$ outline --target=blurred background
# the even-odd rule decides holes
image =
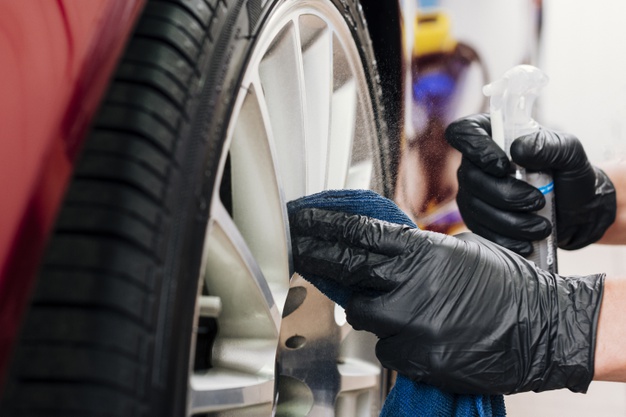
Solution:
[[[551,78],[536,105],[536,118],[545,127],[574,133],[583,143],[593,164],[601,165],[607,161],[626,158],[626,52],[626,29],[621,19],[626,15],[626,4],[621,0],[599,0],[592,3],[561,0],[510,0],[506,1],[476,0],[418,0],[413,3],[417,17],[409,37],[413,39],[410,89],[406,115],[407,129],[401,150],[395,200],[422,228],[453,234],[465,229],[454,202],[456,191],[456,169],[460,160],[458,153],[446,146],[443,131],[449,122],[461,116],[488,110],[488,103],[480,93],[483,85],[501,77],[511,67],[521,64],[535,64]],[[593,382],[587,395],[574,394],[566,390],[537,394],[531,393],[508,396],[506,400],[508,414],[513,417],[530,416],[626,416],[626,384]],[[559,251],[559,272],[566,275],[602,272],[617,275],[626,273],[626,247],[593,245],[578,251]]]
[[[621,20],[626,14],[626,3],[619,0],[600,0],[593,2],[573,2],[565,0],[543,0],[543,26],[537,65],[550,76],[550,82],[542,95],[538,110],[543,125],[573,133],[579,137],[593,163],[600,164],[613,159],[623,159],[626,154],[626,55],[626,28]],[[626,384],[593,382],[587,395],[573,394],[566,390],[539,394],[532,393],[509,396],[506,400],[508,414],[512,417],[565,415],[570,417],[595,416],[626,416]],[[604,271],[608,274],[623,275],[626,271],[626,248],[598,244],[576,251],[559,251],[559,271],[564,274],[584,274]]]

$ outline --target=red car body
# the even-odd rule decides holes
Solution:
[[[9,356],[36,273],[41,255],[72,172],[73,163],[113,70],[145,1],[141,0],[36,0],[13,2],[0,2],[0,144],[2,148],[0,155],[0,186],[3,196],[0,200],[0,380],[6,368]]]

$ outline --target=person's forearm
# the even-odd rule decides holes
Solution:
[[[623,314],[626,310],[626,278],[607,277],[605,281],[603,297],[600,311],[596,342],[593,380],[626,382],[626,352],[623,347],[626,339],[626,321]]]
[[[600,167],[609,177],[615,186],[617,203],[616,218],[614,223],[608,228],[603,236],[597,243],[617,245],[622,244],[626,244],[626,162],[621,161],[606,163]]]

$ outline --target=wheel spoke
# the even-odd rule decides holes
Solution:
[[[374,345],[376,337],[369,333],[352,331],[346,334],[342,331],[350,326],[344,325],[342,329],[340,360],[337,366],[340,380],[340,387],[335,406],[335,415],[342,416],[369,416],[371,404],[377,400],[381,385],[381,371],[374,353],[365,347]]]
[[[216,317],[219,329],[211,349],[211,369],[195,372],[190,379],[189,414],[195,414],[212,411],[242,409],[241,415],[265,415],[271,412],[274,400],[275,359],[280,323],[280,315],[267,281],[238,226],[217,197],[213,204],[207,237],[205,243],[206,250],[203,264],[204,284],[209,295],[200,296],[197,304],[200,317]],[[233,198],[233,206],[238,201]]]
[[[279,171],[284,174],[283,181],[284,193],[287,200],[294,199],[305,194],[306,190],[306,167],[302,166],[305,153],[305,110],[304,85],[299,38],[293,20],[287,24],[276,37],[258,67],[258,75],[261,82],[274,135],[274,140]]]
[[[375,173],[374,162],[375,155],[379,155],[374,145],[377,143],[377,131],[371,131],[371,125],[367,121],[374,117],[368,111],[364,104],[363,87],[357,88],[357,109],[353,144],[352,149],[351,161],[347,176],[346,184],[346,188],[357,189],[369,189],[372,185],[372,179]]]
[[[236,122],[230,149],[231,163],[231,182],[233,206],[233,220],[258,264],[271,290],[279,311],[282,310],[289,286],[290,268],[290,251],[285,200],[281,192],[281,185],[275,162],[276,154],[273,148],[274,136],[265,99],[258,80],[254,80],[249,88]]]
[[[205,283],[209,294],[220,297],[222,302],[222,311],[219,318],[221,338],[231,336],[240,337],[245,336],[253,338],[276,338],[280,323],[280,315],[269,287],[258,265],[236,225],[222,204],[215,204],[206,243],[207,253]]]
[[[214,411],[246,408],[266,410],[266,413],[256,415],[268,415],[274,395],[274,381],[269,379],[241,372],[218,368],[214,368],[203,374],[193,375],[190,382],[191,387],[190,398],[190,410],[191,414]]]
[[[352,73],[350,66],[346,59],[346,54],[336,35],[333,39],[333,66],[334,82],[331,103],[332,108],[329,153],[327,172],[327,188],[345,188],[350,163],[356,120],[357,100],[357,84]]]
[[[315,15],[304,15],[299,18],[300,35],[302,47],[307,106],[306,141],[308,176],[307,193],[312,194],[323,190],[326,182],[326,170],[330,121],[330,108],[332,88],[332,52],[331,45],[332,33],[325,22]]]
[[[349,359],[338,365],[341,381],[340,390],[342,393],[347,392],[375,388],[378,384],[378,378],[380,374],[380,368],[368,362],[355,359]]]

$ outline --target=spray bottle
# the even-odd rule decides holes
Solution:
[[[541,90],[548,83],[548,76],[537,68],[529,65],[519,65],[506,72],[502,78],[483,87],[483,93],[490,98],[490,105],[492,136],[495,142],[504,149],[509,159],[511,143],[518,137],[538,131],[541,127],[532,117],[533,105]],[[552,234],[541,241],[533,242],[533,253],[527,258],[535,263],[541,268],[556,273],[557,269],[556,248],[556,216],[554,198],[554,185],[552,177],[549,173],[541,172],[527,172],[524,168],[514,164],[516,178],[522,180],[539,189],[545,197],[546,201],[545,207],[536,213],[552,221]]]

